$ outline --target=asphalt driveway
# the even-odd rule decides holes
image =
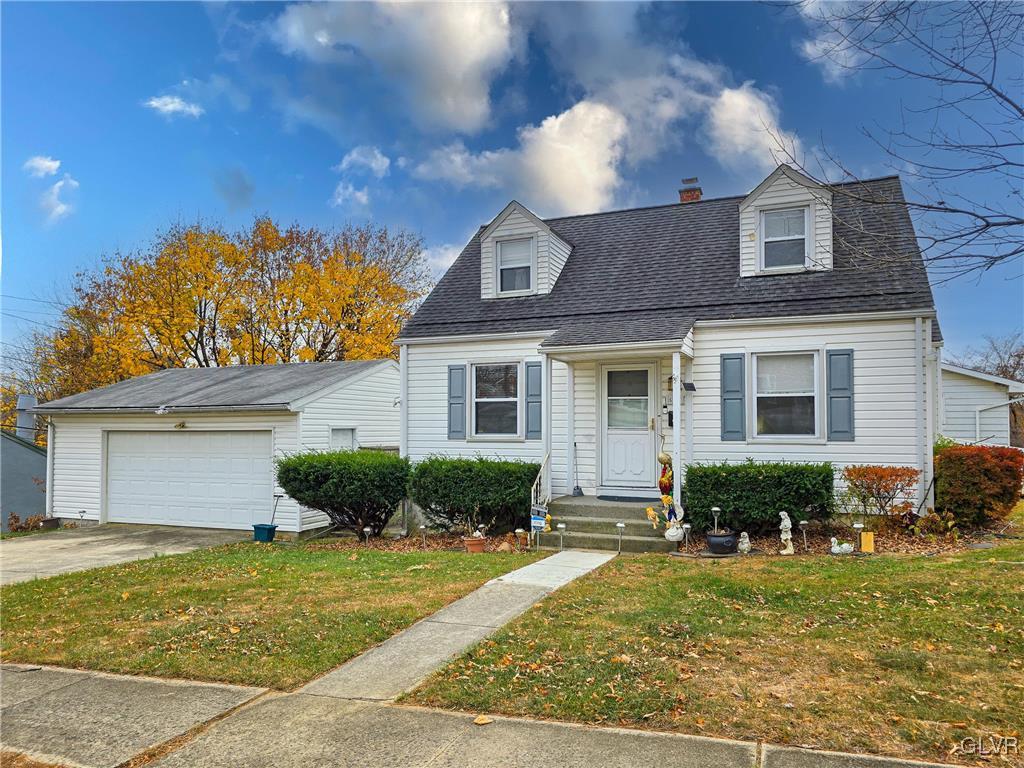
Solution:
[[[177,554],[247,539],[252,535],[248,531],[141,525],[105,524],[4,540],[0,540],[0,584],[8,584],[109,565],[161,555]]]

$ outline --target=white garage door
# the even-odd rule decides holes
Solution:
[[[254,522],[270,522],[272,499],[271,431],[191,431],[169,432],[108,432],[107,453],[107,520],[120,522],[234,528],[249,528]]]

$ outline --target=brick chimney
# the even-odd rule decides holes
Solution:
[[[682,180],[683,187],[679,191],[679,199],[680,203],[690,203],[700,201],[702,197],[702,190],[698,183],[698,177],[686,178]]]

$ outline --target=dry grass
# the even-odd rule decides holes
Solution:
[[[397,553],[374,551],[320,551],[299,547],[246,543],[175,556],[158,558],[13,585],[1,589],[4,622],[0,660],[48,664],[85,669],[197,679],[289,689],[323,673],[499,575],[536,559],[534,554],[472,555],[451,552]]]
[[[566,588],[430,680],[409,698],[424,705],[664,730],[968,764],[978,759],[954,752],[960,739],[981,734],[1024,736],[1024,540],[1001,539],[994,549],[922,556],[898,555],[857,558],[811,557],[708,561],[649,556],[622,557]],[[984,764],[1022,764],[1019,756],[991,757]]]

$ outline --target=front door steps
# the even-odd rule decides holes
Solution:
[[[665,539],[663,529],[655,530],[645,514],[646,508],[658,502],[642,502],[610,501],[587,496],[581,497],[564,496],[547,503],[548,511],[552,518],[551,533],[540,533],[540,547],[548,549],[558,549],[560,545],[560,535],[557,528],[558,523],[564,523],[566,527],[562,541],[564,548],[617,551],[619,547],[619,530],[616,525],[619,521],[625,524],[621,538],[621,552],[670,552],[676,550],[676,544]]]

